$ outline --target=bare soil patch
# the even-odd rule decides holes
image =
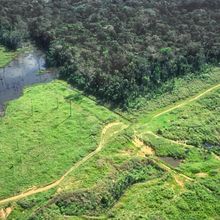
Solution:
[[[144,142],[139,139],[140,138],[135,137],[132,142],[133,142],[133,143],[136,147],[140,149],[137,154],[137,155],[141,157],[150,156],[155,154],[154,150],[149,146],[144,143]]]

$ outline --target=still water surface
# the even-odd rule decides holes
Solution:
[[[41,52],[37,51],[29,52],[21,55],[16,59],[10,63],[6,68],[0,68],[0,115],[4,110],[5,104],[9,101],[17,98],[21,96],[23,91],[24,87],[32,85],[36,83],[46,83],[52,81],[57,75],[49,73],[43,74],[39,74],[39,71],[45,69],[45,60]]]

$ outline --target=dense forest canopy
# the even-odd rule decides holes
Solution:
[[[129,106],[133,99],[141,95],[145,95],[159,86],[165,81],[176,76],[181,76],[191,72],[197,73],[205,68],[207,64],[217,64],[220,60],[220,0],[99,0],[1,0],[0,9],[0,43],[13,50],[21,45],[24,40],[32,39],[39,46],[46,50],[48,66],[60,67],[60,75],[71,83],[89,94],[94,95],[103,101],[117,105]]]

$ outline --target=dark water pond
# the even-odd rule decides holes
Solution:
[[[23,91],[24,87],[32,85],[32,84],[49,82],[55,78],[56,78],[56,74],[49,73],[43,74],[39,74],[39,71],[45,69],[45,60],[41,52],[36,51],[25,53],[21,55],[16,59],[10,63],[6,68],[0,68],[0,115],[3,113],[5,105],[8,101],[15,99],[21,96]]]
[[[176,159],[172,157],[160,157],[161,160],[170,165],[174,167],[178,167],[182,161],[181,159]]]

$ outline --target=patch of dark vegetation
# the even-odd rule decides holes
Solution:
[[[179,166],[181,164],[182,160],[181,159],[177,159],[172,157],[160,157],[160,159],[171,166],[175,168]]]
[[[204,141],[206,142],[202,143],[202,148],[203,146],[206,150],[210,151],[214,151],[216,154],[220,154],[220,149],[219,151],[220,147],[220,144],[214,144],[207,141]]]
[[[23,209],[29,209],[33,208],[36,204],[37,203],[33,200],[20,200],[22,201],[18,201],[17,204]]]
[[[114,173],[112,173],[105,179],[99,183],[95,186],[89,189],[83,189],[72,192],[69,192],[58,195],[51,199],[49,203],[36,212],[29,220],[45,219],[44,213],[48,211],[70,216],[93,215],[97,215],[102,213],[113,206],[119,199],[123,194],[127,188],[136,183],[145,181],[153,179],[162,175],[163,170],[154,164],[150,161],[146,159],[133,159],[119,166]]]
[[[219,41],[220,0],[199,1],[191,0],[187,1],[181,0],[164,0],[154,1],[148,0],[124,1],[120,0],[114,1],[85,1],[67,0],[63,1],[55,0],[22,0],[1,0],[0,11],[0,41],[11,49],[17,48],[25,37],[23,33],[35,41],[38,46],[44,48],[47,53],[47,62],[49,66],[61,67],[60,75],[69,82],[86,92],[95,96],[104,102],[110,103],[114,106],[120,106],[126,109],[134,104],[134,98],[141,96],[145,96],[163,84],[166,80],[185,75],[191,72],[195,74],[204,70],[207,64],[217,64],[220,59]]]
[[[22,43],[25,39],[27,36],[27,32],[26,32],[20,28],[15,26],[10,25],[7,23],[5,23],[0,20],[0,43],[8,49],[13,51],[21,47]]]

